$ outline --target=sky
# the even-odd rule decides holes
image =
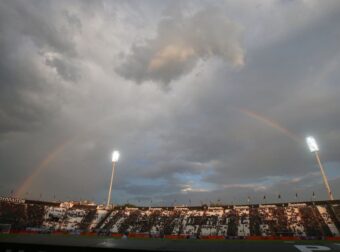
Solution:
[[[335,198],[340,198],[340,71],[340,2],[336,0],[309,0],[143,1],[88,1],[64,0],[58,1],[13,0],[0,2],[0,192],[4,196],[12,195],[23,198],[51,200],[92,200],[98,203],[106,202],[111,174],[111,150],[119,150],[121,154],[115,170],[112,197],[113,204],[130,203],[140,205],[202,204],[211,202],[244,204],[248,198],[254,203],[261,203],[265,194],[267,202],[302,200],[310,200],[314,191],[317,199],[328,199],[314,154],[309,152],[304,140],[307,135],[314,135],[320,146],[320,155]]]

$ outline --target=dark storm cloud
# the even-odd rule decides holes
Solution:
[[[209,8],[198,12],[191,16],[185,17],[179,9],[177,15],[173,12],[159,23],[156,37],[145,41],[142,45],[138,45],[134,44],[131,49],[131,53],[127,56],[125,61],[121,66],[117,68],[117,72],[124,77],[135,81],[139,83],[150,80],[167,84],[172,81],[191,71],[194,67],[199,59],[208,59],[215,56],[230,62],[236,66],[242,66],[244,63],[244,51],[241,45],[241,27],[237,24],[231,21],[221,12],[216,8]]]
[[[1,55],[0,62],[0,90],[1,102],[0,117],[1,121],[0,129],[2,133],[40,127],[47,117],[57,109],[60,101],[58,94],[60,90],[45,72],[42,60],[48,54],[58,54],[64,59],[54,58],[47,58],[45,62],[48,66],[55,68],[60,76],[67,80],[73,81],[76,79],[77,73],[67,60],[68,55],[74,56],[76,53],[70,29],[74,26],[80,26],[79,20],[75,17],[69,14],[65,20],[59,19],[58,14],[60,11],[55,4],[49,1],[44,2],[36,1],[31,2],[17,1],[5,1],[0,3],[0,51]]]

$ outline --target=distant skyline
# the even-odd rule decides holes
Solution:
[[[328,199],[315,158],[306,145],[305,136],[313,135],[318,142],[321,158],[335,198],[340,198],[340,48],[340,2],[336,0],[319,1],[315,0],[169,1],[56,1],[0,1],[0,195],[7,196],[13,191],[19,197],[50,200],[72,200],[87,199],[101,203],[106,202],[111,173],[111,152],[119,149],[120,156],[112,186],[112,203],[149,205],[152,199],[153,205],[189,204],[196,205],[202,202],[246,203],[249,196],[253,203],[261,203],[265,194],[267,202],[276,202],[280,193],[282,202],[296,199],[297,192],[300,200],[310,200],[314,191],[317,199]]]

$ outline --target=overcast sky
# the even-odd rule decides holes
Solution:
[[[0,6],[0,194],[9,195],[12,190],[20,197],[35,198],[68,200],[90,199],[100,203],[106,200],[111,172],[111,153],[114,148],[122,153],[116,169],[112,197],[113,203],[126,203],[164,205],[208,202],[245,203],[249,195],[252,202],[261,202],[265,194],[268,202],[278,201],[278,194],[282,195],[282,201],[294,200],[297,192],[300,200],[310,200],[313,190],[319,200],[328,198],[314,157],[306,147],[303,139],[310,134],[315,136],[320,146],[320,154],[335,197],[340,197],[340,0],[326,0],[144,1],[63,1],[3,0]]]

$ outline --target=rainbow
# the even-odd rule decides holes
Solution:
[[[64,142],[58,145],[48,153],[46,157],[41,160],[37,166],[33,171],[24,181],[16,191],[15,190],[14,196],[18,198],[24,197],[23,196],[33,184],[33,183],[43,170],[45,170],[51,162],[57,158],[64,150],[66,146],[75,140],[75,138],[72,138],[74,139],[64,141]]]
[[[245,115],[256,120],[261,122],[274,129],[275,129],[291,139],[292,140],[298,143],[301,143],[301,139],[296,135],[290,131],[286,128],[282,126],[277,122],[254,111],[249,110],[244,108],[240,108],[236,109],[238,110]]]
[[[39,163],[36,168],[34,168],[32,173],[28,176],[15,192],[15,197],[20,198],[24,196],[24,195],[33,184],[34,182],[44,170],[48,168],[49,164],[55,160],[59,155],[61,155],[66,147],[76,141],[83,133],[65,141],[58,145],[49,152],[46,157],[43,158]],[[263,123],[268,126],[280,132],[295,142],[300,143],[300,138],[278,123],[271,119],[254,111],[248,109],[242,108],[235,109],[248,117],[249,117]],[[101,123],[109,118],[105,118]],[[94,124],[97,125],[98,123]]]

